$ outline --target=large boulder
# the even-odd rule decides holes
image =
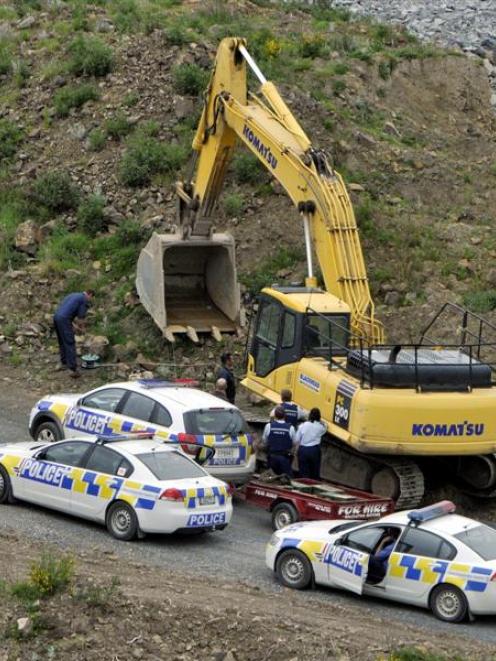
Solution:
[[[92,354],[96,354],[102,359],[106,357],[108,352],[110,343],[108,338],[105,336],[86,336],[83,346],[84,353]]]
[[[38,225],[32,220],[28,220],[18,225],[15,236],[15,245],[16,249],[27,254],[32,256],[36,254],[40,243],[40,231]]]

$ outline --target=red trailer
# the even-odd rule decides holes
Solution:
[[[252,480],[244,486],[240,496],[248,502],[271,512],[273,529],[279,529],[295,521],[334,519],[364,520],[378,518],[394,511],[394,501],[390,499],[325,481],[300,478],[288,480],[287,484],[277,484],[256,479]]]

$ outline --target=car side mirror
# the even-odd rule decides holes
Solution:
[[[35,456],[35,458],[39,460],[44,460],[46,456],[46,449],[41,449]]]
[[[344,542],[345,537],[341,537],[334,541],[334,545],[338,546],[343,544]]]

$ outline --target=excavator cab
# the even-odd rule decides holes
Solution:
[[[305,357],[322,359],[330,364],[335,360],[343,359],[347,354],[350,332],[350,310],[344,302],[332,295],[316,288],[300,287],[275,287],[263,289],[258,301],[258,309],[251,341],[248,373],[254,378],[263,379],[279,367],[296,363]]]

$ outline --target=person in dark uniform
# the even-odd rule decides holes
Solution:
[[[73,324],[76,318],[82,320],[86,316],[90,302],[94,295],[94,291],[90,289],[83,292],[79,292],[70,294],[63,299],[59,305],[54,315],[53,320],[59,346],[60,358],[60,364],[59,369],[69,369],[73,378],[79,377],[80,373],[77,369],[75,340]]]
[[[221,355],[221,367],[217,373],[217,379],[225,379],[227,384],[226,393],[227,400],[232,404],[235,404],[236,386],[233,370],[233,358],[231,352],[226,352]]]
[[[306,412],[300,407],[292,401],[292,391],[288,389],[282,389],[280,393],[281,399],[280,406],[284,407],[285,415],[285,421],[290,423],[296,428],[299,422],[303,421],[306,417]],[[275,413],[275,408],[270,412],[270,417],[274,419]]]
[[[275,410],[275,416],[274,420],[267,424],[264,429],[263,436],[268,458],[269,467],[277,474],[286,474],[292,477],[292,469],[291,467],[293,446],[295,441],[296,433],[294,428],[290,423],[285,421],[285,412],[283,406],[277,406]]]

